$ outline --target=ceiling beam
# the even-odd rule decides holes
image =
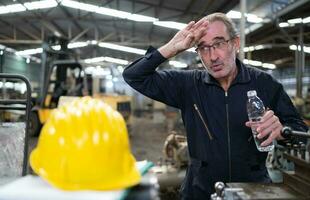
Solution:
[[[90,28],[88,28],[84,30],[77,35],[72,39],[71,40],[70,42],[75,42],[76,41],[81,37],[88,32]]]
[[[155,7],[154,16],[155,18],[159,18],[159,11],[160,7],[162,7],[164,0],[160,0],[159,4]],[[151,28],[148,34],[148,40],[151,41],[152,33],[153,35],[154,25],[152,24]]]
[[[32,39],[36,39],[37,40],[41,38],[25,30],[15,26],[15,25],[2,19],[0,19],[0,22],[6,25],[4,27],[6,26],[15,28],[17,30],[27,36]]]
[[[43,25],[50,30],[55,34],[57,34],[57,36],[65,36],[64,31],[56,24],[51,20],[47,19],[47,15],[48,11],[47,13],[46,11],[44,16],[42,12],[37,12],[34,10],[28,10],[28,8],[24,6],[29,12],[37,18],[40,18]],[[23,5],[23,1],[22,3],[21,0],[17,0],[17,2]],[[41,32],[39,31],[38,31],[39,33]]]
[[[226,13],[231,10],[240,3],[240,0],[227,0],[225,1],[217,7],[211,10],[210,9],[210,13],[217,12],[221,12]]]
[[[61,29],[60,28],[57,24],[54,23],[50,20],[48,21],[44,19],[41,19],[41,24],[48,29],[54,34],[59,37],[64,37],[65,35],[63,30]]]
[[[305,4],[305,3],[309,3],[310,1],[310,0],[300,0],[296,1],[292,3],[283,9],[274,13],[272,17],[274,19],[278,18],[292,11]]]
[[[158,7],[158,4],[156,4],[156,1],[152,1],[155,3],[144,2],[146,1],[140,0],[134,0],[137,3],[150,6],[157,7]],[[183,12],[184,12],[184,9],[181,9],[174,7],[163,5],[162,4],[161,8],[174,11]],[[200,14],[197,12],[193,12],[189,13],[194,15],[196,14]],[[134,1],[132,0],[123,0],[126,1],[130,1],[128,2]]]
[[[68,10],[63,6],[59,6],[64,14],[65,14],[66,18],[72,19],[71,20],[71,21],[77,28],[79,32],[83,31],[83,29],[80,25],[75,18],[74,19],[69,11],[68,13]]]
[[[189,14],[190,10],[197,0],[191,0],[186,7],[184,11],[177,21],[182,21],[182,18],[183,20],[186,16],[187,15]]]
[[[1,40],[0,38],[0,43],[5,44],[42,44],[42,40],[19,40],[7,39],[3,39]]]
[[[6,40],[11,39],[13,39],[7,35],[3,33],[0,33],[0,37]]]
[[[196,18],[200,18],[206,15],[207,14],[207,10],[208,12],[212,6],[214,2],[214,0],[209,0],[204,7],[203,11],[201,12],[197,15],[196,14]]]

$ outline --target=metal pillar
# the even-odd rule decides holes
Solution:
[[[245,39],[245,26],[246,20],[245,16],[246,10],[246,0],[241,0],[241,9],[240,7],[241,12],[240,29],[240,46],[239,57],[242,62],[244,59],[244,55]]]
[[[299,35],[298,44],[299,42],[299,49],[297,44],[297,49],[295,53],[295,57],[296,73],[296,97],[298,98],[302,98],[302,88],[303,86],[302,81],[305,64],[304,44],[303,37],[303,24],[300,24]],[[300,52],[299,50],[300,47]]]

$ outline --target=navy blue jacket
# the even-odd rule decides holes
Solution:
[[[283,125],[287,125],[296,130],[304,131],[308,129],[299,116],[290,99],[283,89],[282,85],[268,74],[258,69],[246,67],[237,59],[238,74],[226,93],[217,81],[204,70],[155,70],[159,65],[166,60],[156,49],[150,47],[145,56],[135,61],[124,70],[123,75],[126,82],[132,87],[143,94],[151,98],[177,108],[181,110],[183,120],[187,133],[188,146],[191,162],[181,189],[183,197],[190,199],[207,199],[213,191],[214,183],[218,181],[229,182],[270,182],[265,163],[267,153],[258,152],[252,137],[251,129],[244,125],[248,118],[246,110],[247,91],[256,90],[264,105],[274,111]]]

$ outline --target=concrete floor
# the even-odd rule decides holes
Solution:
[[[164,123],[154,123],[153,119],[149,116],[145,116],[147,117],[142,117],[138,118],[134,117],[132,119],[132,125],[130,133],[130,140],[132,152],[138,161],[142,160],[146,160],[151,161],[155,164],[164,156],[162,152],[163,147],[165,140],[168,135],[166,128]]]

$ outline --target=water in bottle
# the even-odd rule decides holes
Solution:
[[[257,95],[256,91],[254,90],[252,90],[247,92],[248,99],[247,104],[247,109],[249,120],[252,122],[256,122],[257,124],[257,126],[252,126],[252,130],[253,136],[254,139],[258,150],[262,152],[265,152],[273,150],[274,146],[274,145],[272,142],[270,145],[266,146],[260,146],[261,143],[267,139],[269,135],[265,136],[264,138],[258,139],[257,136],[258,133],[257,133],[256,129],[263,115],[264,115],[265,109],[264,105],[262,101]]]

